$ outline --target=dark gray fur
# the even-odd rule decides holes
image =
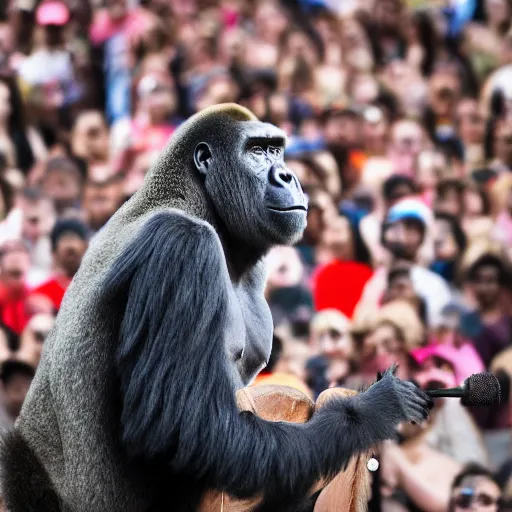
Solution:
[[[203,490],[212,487],[242,497],[263,493],[267,499],[261,510],[299,510],[299,503],[319,477],[336,474],[354,454],[392,436],[399,421],[425,418],[429,399],[411,384],[397,380],[391,371],[359,397],[330,402],[305,425],[267,422],[236,409],[235,390],[247,384],[268,360],[273,326],[264,297],[264,254],[273,244],[296,242],[304,228],[304,215],[267,213],[263,206],[267,176],[241,142],[247,133],[283,137],[279,129],[256,121],[249,112],[231,104],[201,112],[182,126],[145,181],[141,190],[117,212],[91,245],[65,297],[55,327],[47,341],[41,362],[14,432],[2,446],[2,491],[10,512],[32,511],[107,512],[194,511]],[[211,151],[210,159],[197,149],[203,141]]]

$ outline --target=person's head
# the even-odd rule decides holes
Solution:
[[[512,12],[512,6],[510,0],[484,0],[483,5],[487,21],[493,28],[497,28],[503,35],[510,27],[511,18]]]
[[[398,299],[411,300],[415,298],[416,294],[411,276],[411,268],[407,265],[399,264],[394,266],[389,270],[387,278],[387,285],[386,296],[387,300],[391,302]]]
[[[458,71],[452,64],[443,64],[436,67],[429,80],[430,104],[436,116],[443,117],[451,117],[454,113],[455,108],[461,91],[461,83]]]
[[[107,0],[106,5],[109,14],[112,20],[118,21],[124,18],[127,14],[128,10],[127,0]]]
[[[356,147],[360,144],[362,119],[360,115],[353,110],[349,109],[333,109],[325,114],[324,130],[324,134],[327,144],[334,144],[346,147]]]
[[[439,182],[436,189],[435,207],[436,211],[451,215],[458,217],[462,216],[464,205],[463,201],[465,185],[459,179],[447,179]]]
[[[23,220],[22,235],[24,239],[34,243],[41,237],[47,235],[53,226],[55,219],[55,210],[52,201],[41,193],[40,189],[34,188],[27,188],[22,191],[20,204],[23,214]]]
[[[385,153],[385,149],[387,145],[389,134],[389,119],[383,109],[375,105],[371,105],[364,110],[363,115],[363,128],[365,149],[371,153],[380,155]]]
[[[396,259],[401,259],[412,262],[416,260],[418,252],[424,241],[427,227],[432,221],[432,216],[430,210],[422,203],[418,200],[412,199],[404,199],[393,206],[388,212],[382,227],[382,242],[385,248],[389,250]]]
[[[501,495],[501,490],[492,472],[481,466],[476,464],[469,464],[456,476],[453,482],[448,510],[451,512],[498,512],[500,509]]]
[[[101,112],[93,110],[88,110],[79,114],[74,123],[71,136],[71,145],[73,155],[89,162],[104,161],[108,159],[109,145],[109,134],[107,125]]]
[[[502,288],[507,279],[505,266],[501,258],[489,253],[481,256],[469,267],[466,273],[466,279],[470,285],[477,301],[481,309],[487,309],[497,306],[501,297]]]
[[[437,261],[453,261],[463,254],[466,248],[467,240],[464,232],[457,217],[443,212],[436,212],[435,219],[435,238],[434,242],[435,246],[435,256]]]
[[[424,128],[416,120],[408,119],[401,119],[394,122],[390,131],[390,140],[387,155],[393,165],[395,173],[412,176],[414,173],[414,169],[417,157],[427,147],[427,137]]]
[[[408,351],[418,347],[424,340],[424,329],[416,309],[406,300],[398,299],[385,305],[379,310],[371,314],[366,326],[362,326],[363,331],[366,331],[360,344],[356,346],[356,358],[363,373],[375,373],[385,371],[394,363],[399,363],[399,371],[402,378],[408,378]],[[356,336],[359,328],[356,324],[354,329]]]
[[[119,176],[115,176],[105,181],[89,181],[85,187],[83,204],[89,226],[95,231],[102,228],[114,214],[121,205],[123,201],[123,190],[122,183]]]
[[[311,322],[310,331],[310,339],[313,350],[330,359],[338,359],[347,360],[351,358],[353,351],[353,347],[350,332],[350,320],[343,314],[337,310],[328,309],[316,313]]]
[[[143,75],[136,86],[136,100],[137,110],[147,115],[152,123],[156,124],[164,122],[175,113],[177,106],[177,100],[175,87],[170,75],[162,73],[152,73]]]
[[[0,277],[2,282],[13,296],[24,291],[25,287],[26,277],[31,265],[29,253],[27,248],[24,243],[17,241],[8,241],[0,246]]]
[[[44,43],[50,48],[57,48],[64,43],[64,37],[65,33],[64,28],[70,19],[70,11],[66,3],[56,0],[42,1],[36,11],[36,21],[38,25],[44,29]]]
[[[88,228],[84,223],[77,219],[69,218],[71,219],[62,219],[57,221],[50,235],[55,266],[65,273],[68,277],[72,277],[77,272],[88,246],[89,234]]]
[[[502,120],[497,123],[494,134],[494,152],[496,157],[504,164],[512,168],[512,120]]]
[[[315,245],[319,243],[326,224],[328,220],[336,215],[336,209],[331,198],[328,193],[321,189],[313,189],[309,195],[309,200],[307,218],[307,226],[304,232],[303,240],[310,245]]]
[[[384,181],[382,188],[382,194],[384,201],[386,210],[388,210],[401,200],[416,194],[416,186],[413,180],[407,176],[399,175],[393,175]]]
[[[0,380],[2,384],[4,405],[7,412],[12,419],[16,419],[19,415],[24,401],[35,373],[33,367],[23,362],[12,360],[7,360],[0,367]]]
[[[46,168],[46,172],[43,181],[43,190],[46,196],[53,200],[56,209],[59,214],[63,213],[68,208],[74,208],[81,197],[83,180],[83,177],[77,165],[71,159],[64,157],[57,157],[48,161]]]
[[[482,144],[485,136],[486,120],[481,110],[481,108],[477,100],[473,98],[463,98],[457,104],[455,116],[458,134],[461,140],[466,144]]]
[[[17,359],[29,364],[35,368],[38,366],[41,356],[44,344],[47,338],[54,326],[55,322],[55,316],[45,313],[40,313],[31,317],[21,336],[21,344],[20,349],[17,354]]]
[[[350,222],[345,216],[336,216],[326,222],[325,227],[322,233],[320,244],[323,250],[328,251],[329,259],[348,260],[352,260],[355,258],[354,249],[354,242]]]
[[[400,34],[402,28],[401,24],[404,7],[401,0],[375,0],[373,4],[372,12],[372,18],[379,30],[387,34],[396,35]]]
[[[465,217],[470,218],[485,216],[489,216],[491,212],[491,208],[490,199],[487,192],[484,188],[474,185],[476,186],[466,186],[463,193],[463,209]]]

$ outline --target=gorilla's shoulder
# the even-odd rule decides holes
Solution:
[[[220,240],[213,226],[207,222],[199,218],[191,216],[179,209],[165,209],[153,213],[148,217],[141,230],[139,236],[147,237],[157,232],[161,233],[163,230],[169,237],[176,238],[180,238],[185,235],[189,240],[197,239],[201,239],[205,242],[208,241],[214,245],[220,244]]]

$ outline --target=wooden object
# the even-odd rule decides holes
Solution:
[[[262,385],[242,389],[237,394],[237,401],[239,409],[243,411],[250,411],[269,421],[283,421],[299,423],[305,423],[311,418],[312,414],[333,397],[346,397],[357,393],[353,391],[341,388],[330,389],[321,394],[315,404],[303,393],[291,387],[270,385]],[[346,471],[339,474],[330,482],[319,482],[311,492],[312,494],[323,488],[313,512],[366,512],[370,486],[369,481],[369,473],[366,466],[369,455],[362,454],[351,461]],[[242,501],[216,491],[211,491],[205,494],[198,512],[250,512],[261,501],[261,497]]]

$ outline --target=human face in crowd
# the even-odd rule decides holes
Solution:
[[[456,109],[456,117],[458,125],[458,133],[460,137],[465,144],[480,144],[483,142],[485,134],[485,118],[481,112],[478,103],[475,99],[469,98],[471,99],[464,99],[459,102]]]
[[[27,274],[30,268],[30,258],[27,252],[19,250],[13,250],[8,252],[1,258],[0,267],[2,281],[12,294],[16,294],[21,293],[24,289]]]
[[[121,205],[122,199],[122,190],[120,184],[116,183],[108,184],[90,184],[86,186],[84,196],[84,206],[89,224],[94,230],[98,230],[103,227]]]
[[[365,337],[361,353],[361,368],[366,373],[372,373],[382,372],[386,370],[404,356],[404,342],[399,338],[397,329],[392,324],[382,324]]]
[[[23,223],[22,234],[25,239],[33,243],[37,242],[41,236],[48,234],[54,215],[53,208],[49,200],[43,199],[32,201],[22,201],[23,217]]]
[[[55,260],[58,267],[65,271],[66,275],[73,277],[78,270],[88,245],[86,241],[76,235],[71,233],[67,233],[60,237],[55,250]]]
[[[76,155],[84,158],[89,161],[104,161],[108,158],[109,144],[109,135],[107,126],[100,112],[94,111],[90,111],[84,113],[78,117],[73,130],[72,139],[73,150]]]
[[[21,374],[17,374],[12,376],[8,383],[3,385],[3,402],[6,409],[11,418],[16,418],[19,416],[24,401],[31,384],[32,379],[27,375]]]
[[[499,505],[501,496],[501,492],[497,484],[490,479],[484,476],[468,476],[462,481],[461,485],[452,491],[451,499],[453,506],[453,512],[499,512]]]
[[[436,219],[434,231],[435,231],[435,239],[434,239],[436,259],[440,261],[450,261],[454,260],[459,256],[458,251],[458,247],[450,223],[444,219]]]
[[[425,136],[423,130],[419,124],[414,121],[407,120],[403,120],[394,124],[391,130],[391,137],[388,149],[388,156],[393,164],[395,174],[402,174],[410,176],[414,175],[414,169],[418,155],[425,147]]]
[[[81,195],[81,184],[77,175],[67,169],[56,169],[46,175],[43,186],[46,195],[53,200],[57,210],[61,212],[68,208],[73,208],[79,200]]]
[[[392,301],[398,299],[410,300],[416,297],[416,293],[414,289],[413,283],[410,275],[404,273],[404,274],[395,277],[389,284],[387,296]]]
[[[331,319],[330,323],[312,332],[312,342],[320,354],[330,359],[347,359],[351,357],[353,350],[352,342],[349,330],[349,321],[341,317],[337,320]]]
[[[476,298],[481,307],[486,308],[495,306],[499,301],[501,293],[501,285],[499,281],[499,272],[497,268],[489,265],[490,266],[483,266],[477,269],[473,283],[471,284]]]
[[[386,228],[384,237],[385,245],[397,258],[409,261],[414,261],[423,242],[424,236],[422,229],[417,221],[410,219],[405,219],[394,223]]]

